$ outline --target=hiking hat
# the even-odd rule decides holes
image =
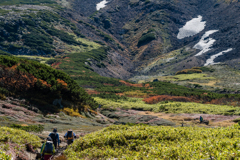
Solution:
[[[49,135],[49,137],[47,137],[47,141],[52,141],[52,139]]]
[[[56,133],[57,132],[57,128],[54,128],[53,131],[54,132]]]

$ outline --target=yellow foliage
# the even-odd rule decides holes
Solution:
[[[176,75],[181,74],[187,74],[198,73],[202,73],[202,70],[198,69],[184,69],[184,70],[176,72]]]
[[[5,95],[0,93],[0,99],[2,100],[6,100],[6,96]]]
[[[142,92],[138,90],[136,91],[130,91],[122,93],[125,95],[123,96],[134,97],[140,97],[145,98],[149,96],[147,95],[149,94],[145,93]]]
[[[140,160],[169,160],[167,159],[176,160],[183,160],[216,159],[214,160],[232,159],[236,160],[240,158],[239,146],[240,126],[236,125],[230,127],[224,128],[187,127],[179,127],[157,126],[137,125],[133,126],[123,125],[112,125],[104,129],[87,135],[77,140],[63,152],[67,156],[68,160],[97,159],[117,159]]]
[[[75,110],[71,108],[64,108],[63,111],[64,113],[70,116],[77,117],[82,117],[83,119],[83,117],[79,112],[78,110],[79,109]]]

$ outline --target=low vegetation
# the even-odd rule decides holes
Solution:
[[[187,69],[180,71],[176,72],[176,75],[183,74],[187,74],[198,73],[202,73],[202,70],[198,69]]]
[[[58,41],[67,45],[68,50],[75,50],[76,45],[78,49],[84,48],[84,50],[88,50],[96,47],[92,46],[92,47],[87,44],[83,43],[81,39],[77,39],[82,36],[82,35],[77,28],[75,24],[72,23],[68,20],[62,17],[56,13],[48,10],[40,10],[38,11],[26,13],[22,13],[22,20],[13,20],[5,22],[0,22],[0,46],[2,46],[5,51],[16,54],[17,51],[22,49],[26,50],[33,55],[48,55],[50,54],[54,56],[58,53],[62,54],[62,50],[57,49],[59,44],[53,42],[54,38],[56,42],[56,36],[59,40]],[[18,4],[27,1],[32,2],[29,0],[24,0],[14,1],[12,0],[11,4],[12,3]],[[49,3],[52,1],[47,1],[35,0],[37,1],[32,1],[34,4],[47,2]],[[61,29],[57,28],[56,23],[60,24],[65,29]],[[91,44],[88,40],[84,40],[92,45],[98,45],[93,42]],[[23,46],[18,44],[23,42]],[[21,36],[21,42],[19,41]],[[71,34],[68,32],[72,32]],[[8,36],[5,35],[8,34]]]
[[[240,115],[240,109],[237,107],[225,105],[221,105],[205,104],[190,102],[179,102],[163,101],[159,103],[155,104],[147,104],[140,98],[129,98],[126,100],[119,100],[115,101],[107,99],[103,99],[98,97],[93,98],[100,104],[101,104],[103,108],[116,108],[129,109],[133,109],[145,111],[161,112],[170,113],[191,113],[208,114],[229,115]]]
[[[214,72],[214,69],[213,69],[206,67],[194,67],[190,69],[185,69],[181,71],[176,72],[176,75],[183,74],[191,74],[195,73],[210,72]]]
[[[67,107],[76,107],[80,110],[84,110],[84,106],[89,106],[95,108],[99,105],[80,87],[78,86],[76,82],[69,77],[65,72],[59,71],[48,66],[35,61],[32,61],[11,56],[0,56],[0,61],[2,78],[0,80],[2,83],[1,87],[6,89],[11,92],[12,95],[19,96],[27,98],[31,101],[41,104],[40,108],[48,111],[49,112],[58,110],[62,106],[54,107],[52,104],[55,99],[61,99],[72,102],[72,106]]]
[[[144,45],[144,44],[148,43],[153,40],[156,39],[156,35],[153,33],[148,33],[144,35],[139,39],[138,44],[138,46]]]
[[[4,151],[8,151],[11,150],[15,152],[13,153],[18,153],[18,157],[21,159],[27,158],[27,156],[24,152],[26,151],[28,143],[34,149],[39,148],[41,145],[41,139],[37,136],[29,133],[25,131],[11,128],[4,127],[0,127],[0,150]],[[1,156],[5,156],[7,158],[9,157],[4,154],[5,153],[0,152],[0,159],[1,157]]]
[[[211,128],[189,127],[161,127],[140,125],[136,126],[124,126],[120,125],[118,126],[111,126],[100,131],[86,135],[86,136],[77,140],[64,152],[69,160],[84,159],[112,159],[116,158],[121,159],[236,159],[240,158],[239,147],[239,138],[240,134],[238,125],[226,128]]]
[[[11,160],[11,156],[7,155],[6,154],[6,153],[0,150],[0,159],[7,160]]]
[[[23,130],[29,132],[42,132],[44,128],[44,126],[39,124],[40,125],[31,125],[25,126],[17,124],[13,124],[9,127],[12,128]]]
[[[0,5],[11,5],[22,4],[26,4],[39,5],[44,4],[42,3],[49,4],[56,4],[56,2],[52,0],[2,0],[0,3]]]

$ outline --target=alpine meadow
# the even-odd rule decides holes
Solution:
[[[112,160],[118,159],[129,160],[161,160],[240,159],[240,26],[240,2],[234,0],[94,0],[0,0],[0,160]]]

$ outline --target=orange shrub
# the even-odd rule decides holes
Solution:
[[[143,85],[141,84],[132,84],[128,82],[121,80],[119,82],[123,83],[127,86],[139,87],[143,87]]]
[[[57,80],[59,84],[62,84],[62,86],[67,87],[67,83],[65,81],[58,79]]]
[[[161,95],[157,95],[159,96],[154,96],[152,97],[143,99],[144,102],[148,104],[155,104],[162,101],[171,101],[186,102],[196,102],[196,100],[195,99],[181,96],[175,96]]]
[[[198,73],[202,73],[202,70],[198,69],[184,69],[184,70],[176,72],[176,75],[181,74],[187,74]]]

